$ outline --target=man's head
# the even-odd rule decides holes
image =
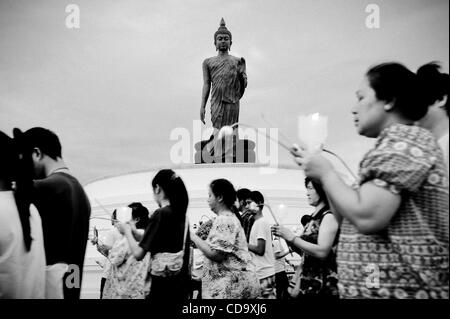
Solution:
[[[243,212],[247,203],[246,202],[250,197],[251,192],[249,189],[245,188],[242,188],[237,190],[237,199],[238,205],[236,205],[239,211]]]
[[[224,19],[222,17],[218,30],[215,32],[214,37],[214,45],[216,46],[216,50],[221,51],[227,51],[230,49],[232,42],[232,35],[230,31],[226,28]]]
[[[46,173],[46,169],[50,162],[56,162],[62,158],[62,148],[58,136],[50,130],[39,127],[35,127],[23,132],[16,128],[13,131],[14,137],[18,142],[22,155],[24,161],[33,163],[34,173],[35,178],[44,178]]]
[[[246,208],[253,209],[259,209],[259,211],[262,211],[264,206],[264,198],[261,192],[257,191],[253,191],[250,193],[250,197],[247,201],[248,207]]]

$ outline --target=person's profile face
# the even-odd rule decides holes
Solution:
[[[354,119],[354,124],[359,134],[368,137],[377,137],[382,129],[382,125],[387,116],[387,112],[384,110],[385,102],[377,99],[375,90],[370,86],[370,82],[366,76],[361,83],[356,93],[357,99],[356,105],[352,108],[352,112]]]
[[[257,204],[257,203],[250,199],[247,199],[246,202],[246,208],[252,210],[259,210],[259,208]]]
[[[213,212],[216,212],[217,203],[217,199],[213,192],[212,192],[211,188],[209,188],[208,193],[208,204],[210,208]]]
[[[228,51],[231,46],[231,39],[229,35],[227,34],[217,34],[215,39],[216,49],[220,51]]]
[[[312,182],[309,182],[306,187],[308,203],[312,206],[316,206],[320,203],[321,199],[313,185]]]

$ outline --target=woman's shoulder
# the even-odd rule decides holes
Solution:
[[[387,128],[381,133],[377,144],[377,148],[385,148],[391,145],[395,150],[400,151],[410,146],[418,147],[424,149],[436,149],[437,143],[436,139],[432,133],[428,130],[418,126],[412,125],[395,124]]]
[[[213,224],[214,227],[232,227],[229,229],[235,229],[240,223],[237,217],[233,214],[227,214],[225,215],[219,215],[214,219]]]
[[[214,222],[218,224],[220,223],[224,223],[228,224],[230,223],[234,223],[235,219],[237,220],[237,217],[231,214],[227,214],[223,215],[218,215],[214,220]]]
[[[173,213],[173,211],[169,204],[168,206],[161,207],[157,209],[152,213],[151,217],[153,218],[170,217]]]
[[[424,165],[428,167],[434,165],[439,155],[440,149],[435,138],[430,131],[417,126],[398,124],[394,124],[384,130],[379,136],[374,148],[365,155],[360,165],[362,175],[367,167],[387,167],[392,170],[394,167],[405,166],[420,165]]]

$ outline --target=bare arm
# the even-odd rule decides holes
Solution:
[[[377,186],[372,182],[368,182],[362,185],[358,190],[354,190],[343,182],[336,172],[331,171],[321,179],[321,181],[328,198],[339,214],[350,221],[356,227],[358,231],[364,234],[370,234],[378,232],[387,227],[401,204],[401,196],[393,193],[381,187]]]
[[[135,239],[131,229],[129,225],[126,224],[128,227],[125,226],[123,230],[124,231],[123,233],[126,238],[127,238],[132,255],[134,256],[136,260],[140,261],[141,260],[145,257],[146,253],[142,247],[140,247]]]
[[[194,243],[206,257],[216,262],[220,262],[224,260],[225,256],[226,255],[216,250],[212,249],[211,248],[206,241],[203,240],[194,233],[191,233],[191,239]]]
[[[337,221],[333,214],[328,214],[324,216],[319,229],[318,240],[317,244],[310,243],[298,237],[289,238],[292,244],[306,253],[316,258],[321,259],[325,259],[329,254],[334,242],[339,226]]]
[[[246,68],[246,63],[244,58],[242,56],[240,60],[238,63],[239,78],[240,86],[240,98],[243,96],[248,83],[247,79]]]
[[[203,73],[203,84],[202,95],[200,111],[200,118],[203,123],[205,123],[204,119],[205,117],[205,109],[210,92],[211,85],[211,81],[209,71],[206,60],[205,60],[202,65]]]
[[[267,242],[263,239],[259,238],[256,245],[248,244],[248,250],[260,256],[263,256],[265,252],[265,242]]]
[[[142,240],[144,233],[139,231],[136,227],[136,226],[133,222],[131,225],[130,223],[131,230],[134,237],[136,241],[140,242]]]
[[[347,219],[363,234],[368,234],[375,233],[383,229],[387,226],[399,207],[401,202],[401,196],[395,194],[384,188],[378,186],[370,181],[365,183],[355,190],[348,186],[344,182],[334,169],[329,161],[319,154],[310,154],[303,150],[292,150],[292,152],[298,164],[304,168],[305,175],[320,181],[326,193],[331,204],[341,216]]]

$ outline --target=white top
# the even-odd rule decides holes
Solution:
[[[443,151],[445,166],[447,170],[447,173],[449,173],[449,132],[448,132],[440,138],[439,137],[438,142]]]
[[[275,275],[275,267],[274,269],[275,259],[272,244],[272,237],[269,223],[263,216],[255,221],[251,230],[249,241],[249,244],[253,245],[257,245],[258,239],[265,239],[265,249],[263,257],[255,254],[256,253],[251,252],[252,262],[255,268],[258,279],[263,279],[267,277]]]
[[[28,299],[32,299],[36,298],[41,299],[45,298],[46,275],[46,261],[43,241],[43,237],[41,219],[37,210],[32,204],[30,207],[30,223],[32,242],[30,251],[26,251],[23,238],[22,228],[14,196],[12,191],[0,191],[0,298]]]
[[[107,231],[105,235],[101,238],[99,238],[100,243],[104,245],[106,245],[112,248],[113,247],[115,242],[119,240],[123,237],[115,226],[111,230]],[[109,272],[110,272],[111,264],[108,258],[104,257],[103,275],[101,276],[104,278],[108,278]]]
[[[279,237],[275,237],[273,241],[273,248],[274,254],[282,252],[290,251],[284,239],[282,239]],[[275,256],[275,263],[274,265],[275,269],[275,273],[278,273],[286,270],[286,268],[285,257],[279,258],[278,260]]]

